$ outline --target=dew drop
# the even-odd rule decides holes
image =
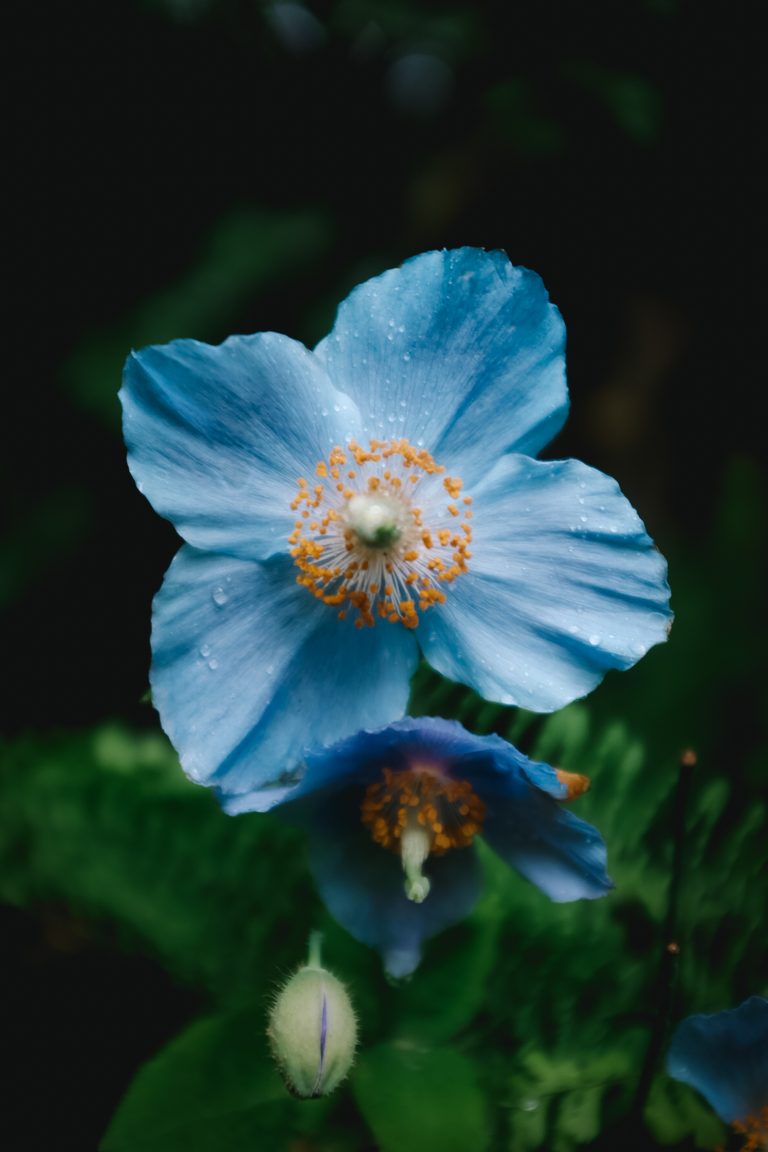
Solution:
[[[216,670],[219,666],[219,661],[215,658],[211,658],[208,662],[208,668],[212,671]]]
[[[229,597],[223,586],[217,586],[212,593],[212,599],[217,606],[222,607],[228,602]]]
[[[598,646],[601,641],[600,635],[596,634],[591,634],[588,638],[590,646]]]
[[[207,658],[210,654],[211,650],[210,645],[205,644],[199,649],[200,657]]]
[[[579,519],[583,523],[587,523],[589,518],[585,515],[581,515]]]

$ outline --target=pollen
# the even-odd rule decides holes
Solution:
[[[570,772],[556,768],[555,773],[559,782],[564,785],[568,789],[564,800],[571,800],[587,792],[591,786],[591,782],[589,777],[585,775]]]
[[[756,1150],[768,1149],[768,1106],[764,1106],[758,1114],[749,1116],[744,1119],[733,1124],[734,1130],[743,1137],[742,1152],[756,1152]]]
[[[311,485],[304,477],[297,479],[297,492],[290,506],[297,519],[288,540],[299,582],[316,598],[337,609],[340,619],[349,617],[357,627],[372,627],[378,618],[411,629],[418,626],[421,613],[445,602],[447,588],[468,569],[472,536],[470,497],[461,497],[462,479],[448,476],[427,451],[403,439],[371,440],[367,448],[351,440],[345,448],[334,446],[327,460],[318,461],[313,471],[318,482]]]
[[[484,803],[477,797],[468,781],[449,778],[437,771],[426,768],[398,771],[384,768],[381,779],[368,786],[361,805],[361,819],[375,843],[400,854],[403,831],[408,825],[416,824],[424,828],[430,839],[429,854],[442,855],[451,849],[468,847],[482,827],[486,809]]]
[[[404,876],[404,891],[407,899],[415,903],[422,903],[429,894],[431,883],[422,868],[430,854],[439,856],[454,848],[467,848],[481,828],[485,814],[485,805],[474,793],[468,781],[449,778],[439,769],[418,766],[412,769],[397,771],[385,768],[380,779],[368,786],[361,805],[361,820],[375,843],[399,855]]]

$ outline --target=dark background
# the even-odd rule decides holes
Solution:
[[[198,0],[77,2],[8,8],[7,72],[12,82],[5,180],[17,202],[7,221],[8,302],[2,466],[7,549],[0,586],[6,681],[2,699],[4,736],[84,728],[114,716],[148,729],[157,722],[145,702],[150,602],[177,542],[136,491],[125,467],[116,397],[121,362],[131,345],[189,335],[217,342],[233,331],[279,330],[312,343],[328,330],[335,305],[356,282],[425,249],[464,244],[498,248],[540,273],[567,323],[572,416],[549,455],[576,455],[616,476],[664,553],[672,558],[705,554],[713,520],[736,471],[748,487],[762,483],[757,364],[749,355],[755,270],[748,259],[755,228],[744,206],[754,162],[745,59],[750,30],[745,5],[671,0],[390,3],[361,0],[305,6]],[[45,901],[26,910],[8,904],[3,916],[4,1043],[15,1049],[6,1116],[19,1112],[28,1126],[24,1146],[90,1149],[137,1065],[200,1007],[196,992],[178,987],[154,962],[124,951],[109,932]],[[737,669],[714,662],[710,697],[696,706],[733,708],[713,742],[713,752],[734,757],[752,740],[761,696]],[[741,575],[736,561],[723,600],[740,599]],[[759,605],[750,602],[740,621],[749,630]],[[29,1102],[45,1086],[44,1115]]]

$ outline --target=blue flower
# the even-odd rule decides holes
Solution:
[[[377,731],[362,731],[330,747],[310,751],[305,758],[303,778],[281,814],[307,828],[311,868],[320,893],[333,916],[356,938],[380,951],[390,974],[403,977],[418,967],[423,940],[465,917],[481,890],[480,867],[472,843],[478,834],[504,860],[556,902],[603,896],[613,886],[605,871],[606,848],[596,829],[564,809],[559,802],[585,790],[588,780],[530,760],[497,735],[475,736],[455,721],[433,718],[405,718]]]
[[[670,1076],[691,1086],[701,1093],[721,1118],[746,1136],[745,1148],[768,1148],[768,1000],[754,995],[736,1008],[709,1015],[701,1014],[688,1017],[676,1028],[667,1056],[667,1069]]]
[[[560,429],[567,413],[563,323],[536,274],[512,266],[503,253],[468,248],[424,254],[356,288],[340,307],[333,330],[313,351],[275,332],[231,337],[217,348],[187,339],[134,352],[127,361],[121,395],[130,468],[140,489],[185,539],[154,602],[151,680],[154,704],[188,774],[243,809],[265,810],[288,794],[292,770],[307,744],[331,743],[361,728],[382,725],[403,715],[419,651],[441,673],[495,701],[547,712],[589,692],[610,668],[626,669],[666,636],[670,622],[666,565],[613,479],[574,460],[539,462],[534,456]]]

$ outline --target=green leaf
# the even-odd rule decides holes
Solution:
[[[217,999],[228,1005],[252,999],[254,988],[266,986],[301,956],[320,908],[307,875],[303,837],[271,816],[227,817],[208,790],[189,783],[165,738],[155,733],[136,734],[112,725],[87,734],[24,740],[4,751],[0,787],[0,898],[21,905],[62,902],[91,919],[107,918],[123,928],[125,938],[157,955],[180,980],[204,984]]]
[[[542,1145],[548,1129],[554,1133],[547,1144],[548,1152],[567,1152],[595,1139],[602,1128],[609,1094],[630,1077],[633,1064],[631,1051],[619,1045],[609,1050],[597,1051],[592,1043],[586,1049],[590,1056],[586,1061],[578,1050],[569,1055],[547,1052],[531,1045],[521,1052],[511,1085],[510,1124],[513,1139],[510,1147],[524,1152]]]
[[[300,1134],[327,1118],[330,1100],[312,1101],[309,1107],[289,1097],[267,1052],[264,1008],[260,1005],[239,1012],[212,1017],[196,1022],[142,1067],[115,1113],[101,1145],[101,1152],[250,1152],[270,1136],[275,1141],[270,1147],[285,1147],[292,1135]]]
[[[665,1145],[676,1144],[688,1136],[693,1135],[696,1147],[710,1149],[725,1144],[725,1127],[707,1104],[689,1087],[662,1074],[654,1081],[645,1111],[645,1119],[652,1134],[659,1144]]]
[[[363,1052],[352,1075],[353,1092],[359,1108],[368,1123],[381,1152],[425,1152],[430,1149],[438,1149],[442,1152],[481,1152],[490,1145],[491,1133],[486,1101],[478,1086],[476,1068],[469,1058],[453,1048],[426,1049],[404,1044],[383,1044]]]

